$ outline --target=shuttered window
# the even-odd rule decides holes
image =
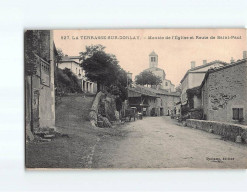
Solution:
[[[243,119],[243,108],[239,108],[239,119]]]
[[[233,120],[238,120],[243,119],[243,108],[233,108]]]

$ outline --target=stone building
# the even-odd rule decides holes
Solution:
[[[175,86],[171,81],[166,79],[166,74],[164,70],[159,68],[158,67],[158,56],[153,50],[149,55],[149,68],[144,70],[145,71],[149,71],[153,73],[155,75],[160,77],[162,81],[162,82],[158,87],[158,89],[164,89],[170,92],[175,92]]]
[[[158,103],[156,94],[153,93],[147,90],[141,90],[137,88],[128,88],[128,98],[129,106],[132,107],[136,107],[138,112],[144,113],[142,114],[145,116],[150,116],[151,114],[151,110],[154,109],[158,108],[159,101]]]
[[[181,105],[183,106],[187,104],[188,103],[187,90],[190,89],[200,86],[208,69],[213,68],[214,68],[226,65],[227,63],[218,60],[208,63],[207,64],[206,60],[203,60],[203,65],[197,66],[196,68],[194,60],[191,63],[191,69],[188,70],[180,82],[181,84]]]
[[[65,55],[62,59],[58,64],[58,68],[63,69],[67,68],[69,69],[76,75],[80,82],[82,89],[83,92],[96,93],[97,93],[97,84],[88,80],[85,76],[85,72],[81,66],[80,65],[80,56],[71,56]]]
[[[247,124],[247,61],[246,56],[243,57],[246,59],[238,60],[237,62],[233,62],[227,65],[220,67],[211,69],[207,72],[203,81],[201,85],[201,98],[204,117],[207,120],[226,122],[234,123]]]
[[[168,92],[165,90],[159,89],[159,90],[151,88],[138,85],[137,85],[133,88],[129,88],[129,102],[130,106],[137,107],[138,111],[143,111],[142,107],[143,109],[144,107],[146,111],[146,115],[150,116],[150,115],[154,114],[156,116],[168,115],[172,115],[174,111],[176,104],[176,103],[180,101],[180,94],[176,92]]]
[[[55,128],[55,92],[54,83],[55,61],[56,49],[53,40],[53,31],[45,30],[29,30],[24,33],[24,57],[25,77],[24,75],[25,83],[25,125],[28,136],[31,131],[33,132],[43,127],[48,127]]]

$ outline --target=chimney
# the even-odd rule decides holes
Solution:
[[[230,63],[234,63],[234,60],[232,56],[230,62]]]
[[[246,59],[247,57],[247,51],[243,51],[243,59]]]
[[[191,69],[194,68],[195,68],[195,61],[191,61]]]
[[[207,64],[207,60],[203,60],[203,65]]]

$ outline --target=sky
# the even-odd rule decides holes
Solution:
[[[186,72],[191,66],[191,61],[195,61],[197,66],[202,65],[203,60],[207,60],[208,63],[215,60],[219,60],[230,63],[231,56],[234,60],[243,59],[243,51],[247,51],[246,30],[244,29],[116,29],[98,30],[94,30],[54,30],[54,41],[57,49],[61,49],[63,53],[71,56],[75,56],[79,55],[79,52],[85,51],[85,47],[90,45],[101,44],[106,47],[105,51],[108,53],[114,54],[117,58],[121,67],[127,71],[133,73],[133,78],[142,71],[149,67],[149,55],[153,50],[158,56],[158,67],[165,70],[166,75],[166,79],[171,80],[173,84],[178,85]],[[155,38],[157,39],[150,39],[150,37]]]

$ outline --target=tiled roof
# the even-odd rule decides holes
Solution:
[[[138,93],[145,96],[156,97],[156,94],[152,92],[145,90],[143,90],[139,88],[129,88],[127,89],[136,93]]]
[[[73,59],[79,59],[74,57],[78,57],[76,56],[69,56],[65,55],[64,57],[63,55],[61,62],[74,62],[78,64],[80,64]]]
[[[68,56],[69,58],[74,59],[80,59],[80,56]]]
[[[219,60],[215,60],[215,61],[210,62],[200,66],[194,67],[196,68],[192,68],[188,71],[192,71],[200,69],[211,65],[217,63],[219,63],[223,65],[227,65],[227,63]]]
[[[167,90],[161,89],[157,89],[159,90],[152,88],[146,87],[139,85],[138,86],[137,84],[136,89],[139,89],[151,92],[152,93],[158,95],[158,94],[161,95],[175,96],[179,96],[181,95],[177,92],[168,92]]]
[[[237,62],[226,64],[228,65],[212,68],[210,68],[206,73],[202,82],[200,86],[200,89],[204,84],[205,82],[208,77],[209,74],[215,72],[228,68],[238,65],[243,64],[241,63],[246,63],[247,61],[247,59],[243,59],[236,61]]]
[[[213,64],[219,63],[223,65],[227,65],[227,63],[219,60],[215,60],[215,61],[210,62],[200,66],[198,66],[194,68],[189,69],[184,76],[180,82],[181,83],[182,83],[184,79],[185,79],[188,74],[189,73],[193,71],[198,70],[204,68]],[[205,73],[208,71],[204,71]]]

